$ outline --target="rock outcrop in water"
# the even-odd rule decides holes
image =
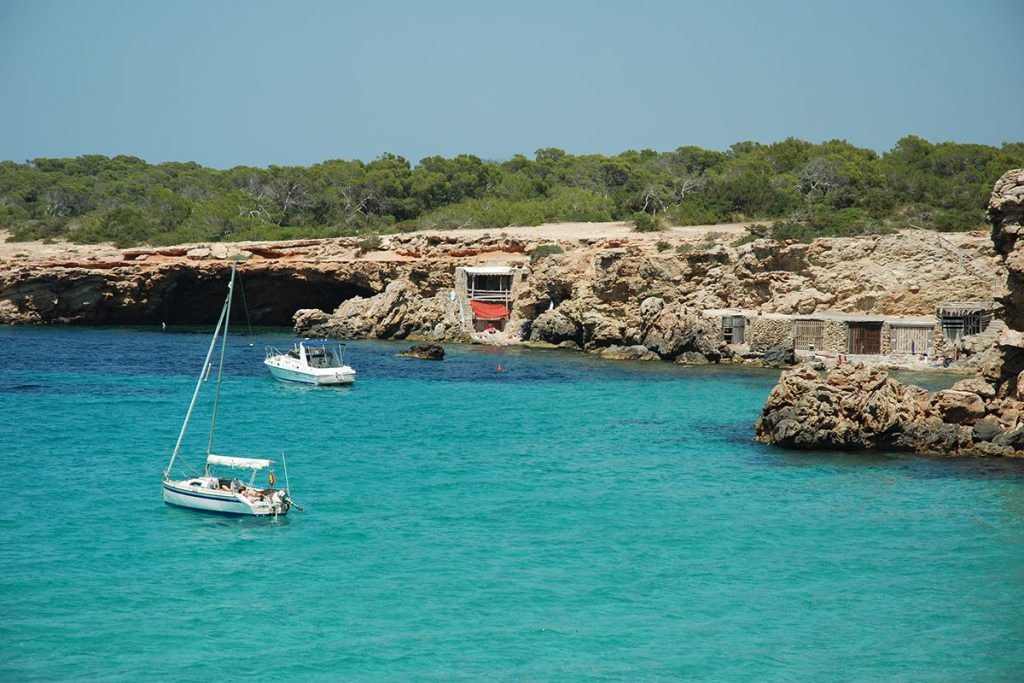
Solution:
[[[407,350],[398,352],[396,355],[406,357],[410,357],[425,360],[434,360],[436,361],[443,360],[445,356],[444,348],[438,344],[422,344],[412,346]]]
[[[806,449],[913,451],[931,454],[1024,457],[1024,429],[1021,422],[1024,405],[1017,397],[998,397],[993,386],[980,379],[961,380],[950,389],[930,394],[926,390],[891,379],[884,370],[846,365],[837,368],[823,376],[811,368],[803,367],[784,373],[770,395],[755,429],[758,439],[784,447]]]
[[[788,448],[860,450],[869,449],[912,451],[931,454],[1024,457],[1024,337],[1020,331],[1024,325],[1024,244],[1018,241],[1024,230],[1024,169],[1006,173],[996,184],[989,204],[993,243],[1006,260],[1008,294],[1002,299],[1008,313],[1007,321],[1013,329],[1002,333],[995,346],[983,355],[978,376],[957,382],[952,388],[931,395],[923,389],[894,381],[883,371],[857,366],[842,366],[823,376],[806,367],[784,373],[771,393],[754,428],[759,440]]]

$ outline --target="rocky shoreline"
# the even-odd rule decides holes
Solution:
[[[780,366],[793,361],[784,347],[785,330],[742,345],[727,344],[703,312],[713,309],[747,309],[770,329],[773,316],[834,312],[871,315],[933,316],[937,301],[992,297],[993,279],[1003,281],[1002,262],[985,234],[942,235],[924,231],[882,236],[819,239],[809,244],[757,240],[737,247],[726,243],[736,235],[682,233],[565,239],[486,232],[453,231],[446,233],[393,235],[374,241],[351,238],[283,242],[225,243],[120,250],[109,247],[5,244],[0,264],[0,324],[203,324],[213,318],[232,259],[241,259],[240,272],[253,324],[292,324],[300,335],[537,345],[581,349],[612,359],[655,359],[681,363],[746,362]],[[500,333],[473,333],[454,298],[456,269],[496,263],[512,266],[521,273],[507,323]]]
[[[911,451],[926,454],[973,456],[1024,457],[1024,305],[1024,243],[1017,245],[1024,230],[1024,169],[1016,169],[1003,175],[995,185],[989,204],[989,217],[993,227],[992,238],[1007,267],[1007,292],[1002,301],[1010,327],[981,358],[977,374],[935,394],[892,380],[885,372],[860,365],[838,367],[823,376],[807,367],[785,372],[770,395],[755,428],[757,438],[766,443],[796,449]]]

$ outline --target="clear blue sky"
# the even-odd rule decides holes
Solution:
[[[469,153],[496,160],[554,145],[573,153],[616,153],[630,148],[665,150],[691,144],[720,150],[739,140],[776,141],[791,135],[813,141],[837,138],[884,151],[907,133],[939,140],[993,144],[1024,139],[1024,2],[1020,0],[698,1],[430,1],[0,0],[0,160],[95,153],[137,155],[150,161],[191,160],[210,166],[308,164],[331,158],[372,159],[389,150],[415,161],[427,155]]]

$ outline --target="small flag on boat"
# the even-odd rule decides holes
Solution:
[[[275,483],[275,479],[274,472],[270,470],[269,477],[269,482],[272,487]]]

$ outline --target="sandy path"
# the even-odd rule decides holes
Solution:
[[[671,238],[686,240],[701,240],[709,233],[719,233],[735,238],[745,234],[744,223],[739,223],[678,227],[673,227],[661,232],[647,233],[639,233],[634,231],[631,223],[621,222],[602,222],[600,223],[553,223],[536,226],[523,226],[483,229],[437,230],[424,230],[405,234],[426,235],[455,235],[471,238],[476,235],[506,235],[517,238],[543,240],[624,239],[643,241],[655,241]]]
[[[0,260],[6,261],[19,260],[27,258],[34,260],[77,260],[86,259],[91,257],[103,260],[120,258],[122,251],[111,244],[77,244],[61,241],[55,241],[51,243],[45,243],[41,241],[19,242],[8,242],[9,232],[0,231]]]

